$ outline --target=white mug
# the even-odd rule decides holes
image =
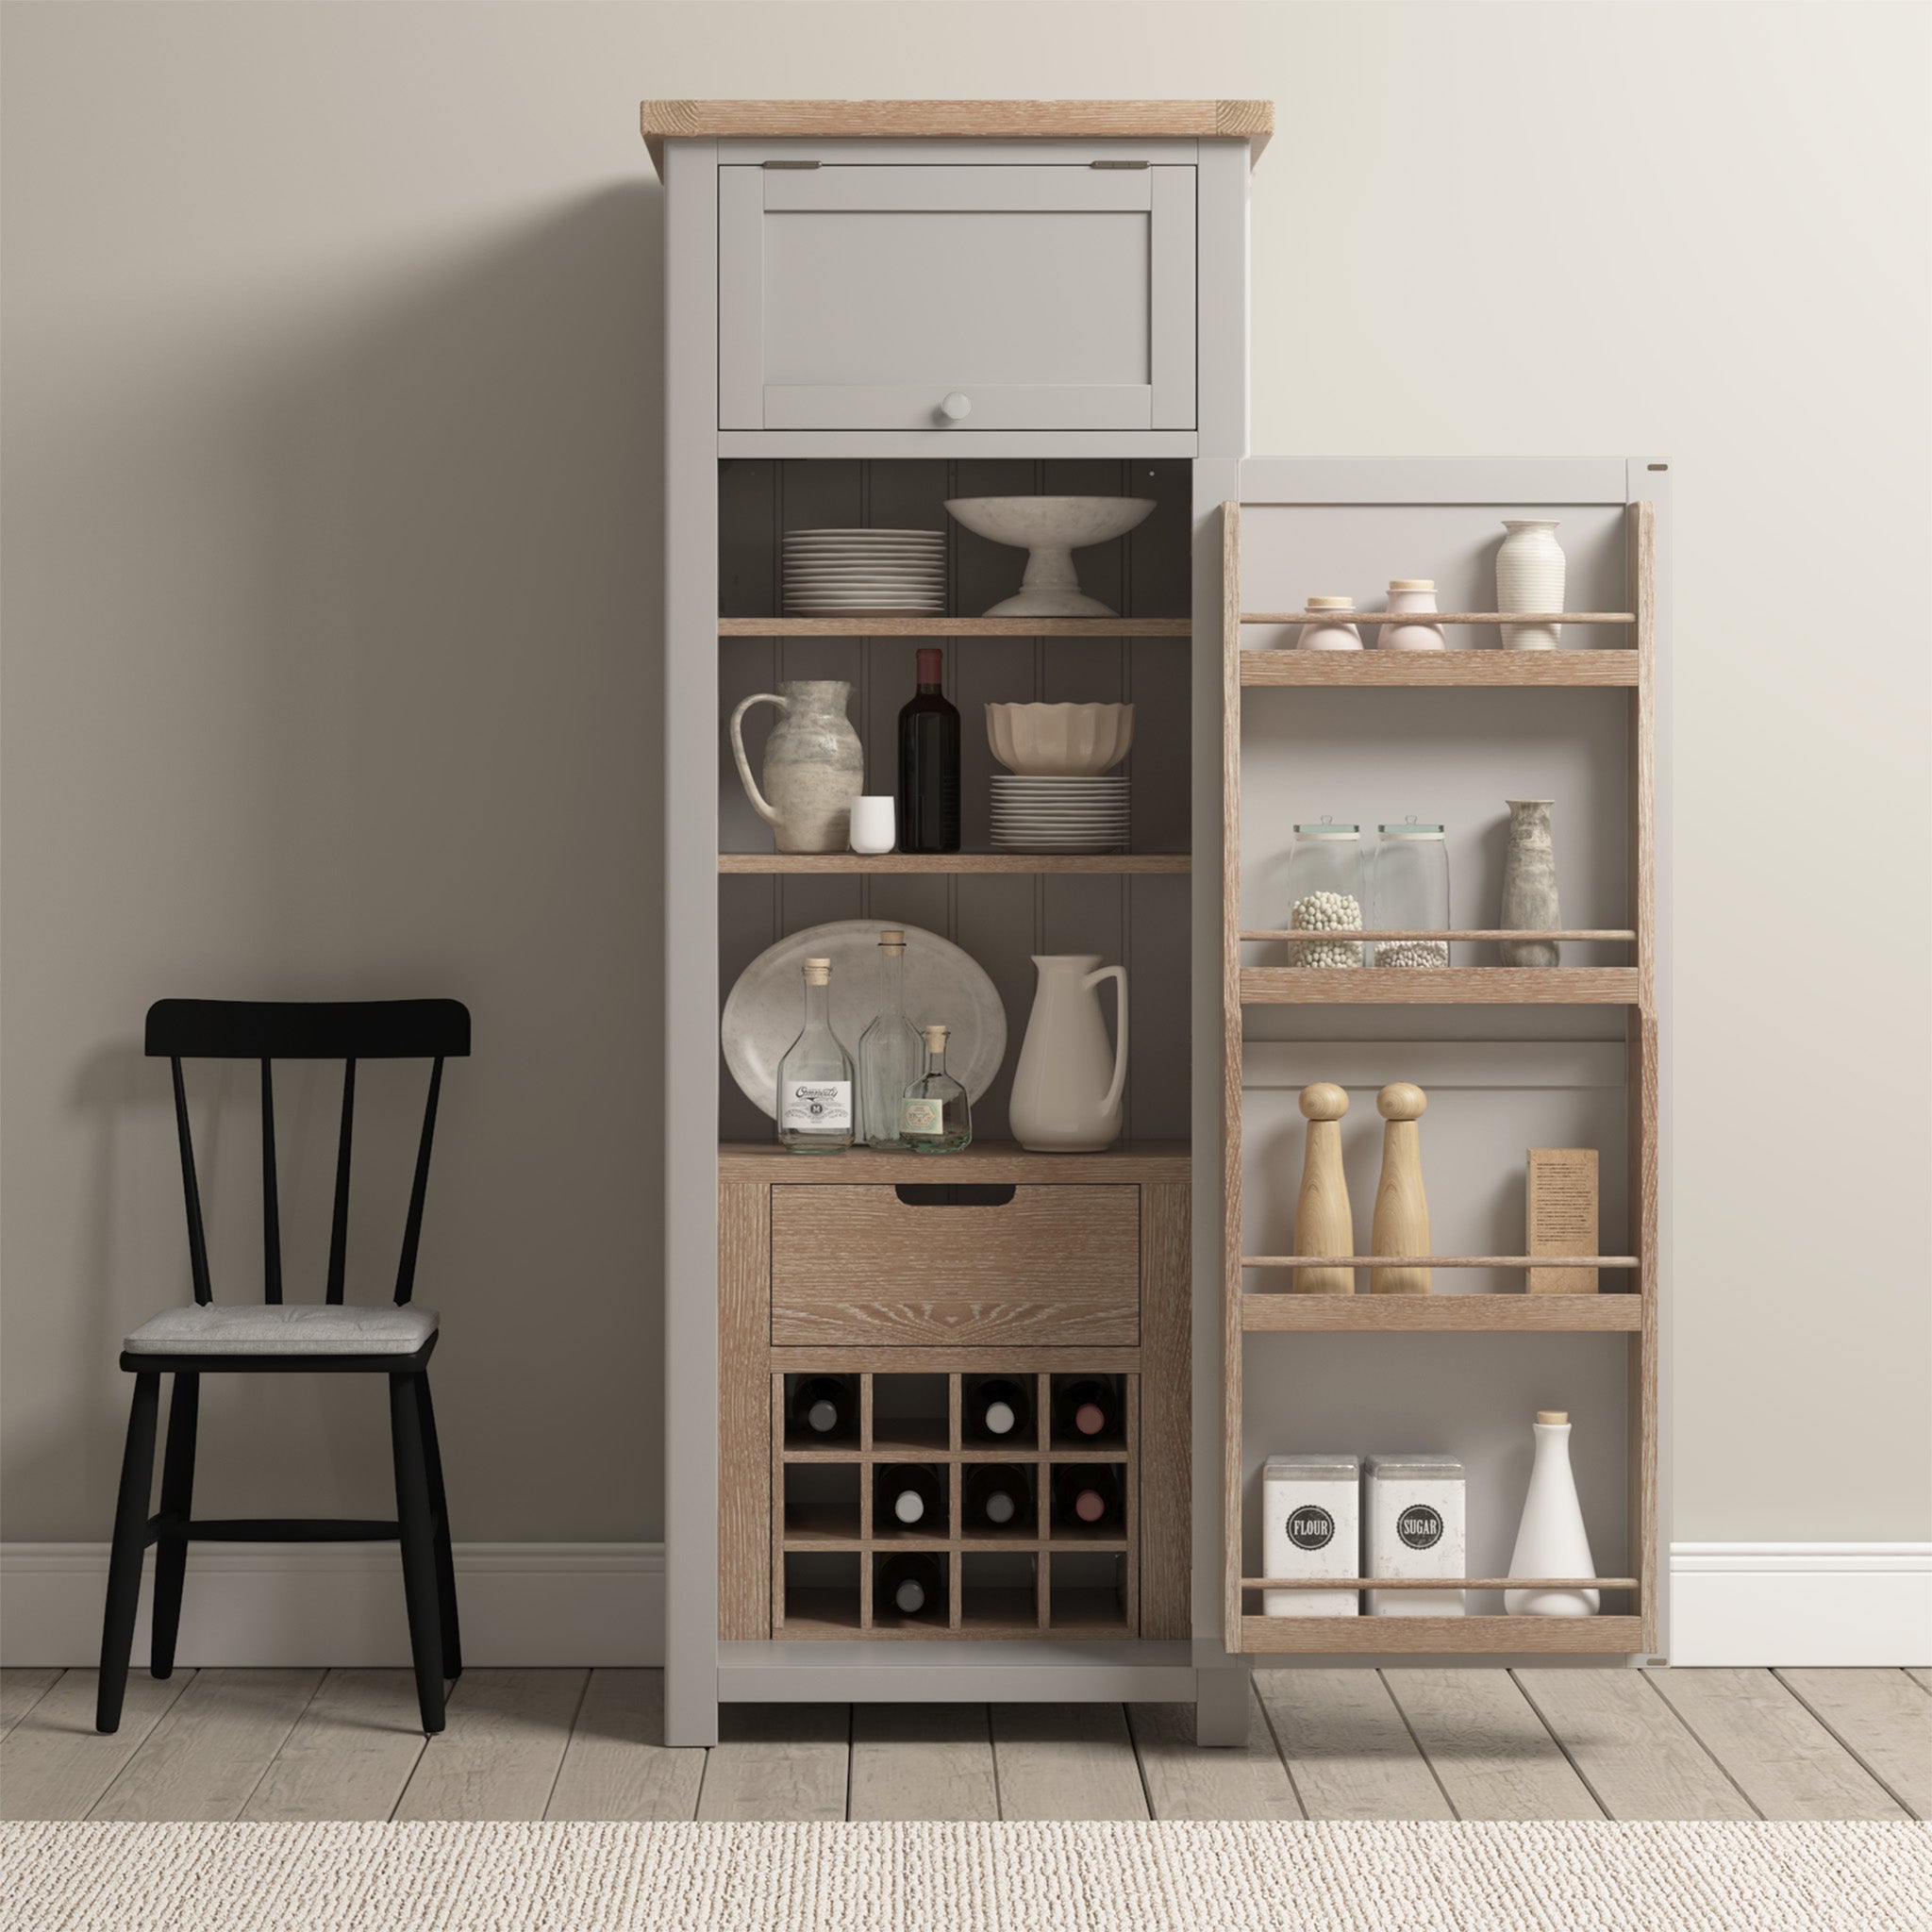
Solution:
[[[860,795],[851,802],[850,846],[855,853],[875,855],[892,852],[895,841],[895,799],[890,795]]]

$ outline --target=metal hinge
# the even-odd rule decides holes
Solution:
[[[1097,170],[1146,170],[1150,164],[1146,159],[1096,159],[1089,163],[1090,168]]]
[[[823,166],[819,159],[768,159],[759,165],[766,170],[814,170]]]

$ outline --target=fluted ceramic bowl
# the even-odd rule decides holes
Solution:
[[[947,500],[945,508],[967,530],[993,541],[1025,548],[1030,552],[1020,592],[994,605],[982,615],[1036,616],[1116,616],[1107,604],[1080,592],[1072,550],[1111,541],[1135,528],[1155,508],[1151,499],[1067,496],[1019,496]]]
[[[989,741],[994,756],[1015,774],[1033,776],[1098,776],[1127,756],[1133,738],[1134,705],[1115,703],[991,703],[986,706]]]

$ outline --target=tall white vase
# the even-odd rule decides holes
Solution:
[[[1497,556],[1497,608],[1500,612],[1522,611],[1551,613],[1562,611],[1565,590],[1566,560],[1554,534],[1558,525],[1556,521],[1505,520],[1506,536]],[[1520,650],[1547,650],[1558,647],[1558,625],[1505,625],[1500,626],[1503,648]]]
[[[1509,1576],[1580,1577],[1596,1574],[1572,1471],[1569,1449],[1570,1428],[1567,1412],[1542,1411],[1536,1416],[1533,1469],[1508,1573]],[[1594,1590],[1510,1590],[1504,1592],[1507,1615],[1585,1616],[1597,1614],[1601,1593]]]
[[[1127,981],[1123,966],[1102,966],[1100,955],[1034,957],[1039,974],[1036,997],[1014,1076],[1008,1109],[1009,1127],[1021,1146],[1032,1151],[1073,1152],[1103,1150],[1118,1138],[1122,1125],[1122,1101],[1127,1059]],[[1109,977],[1117,982],[1116,1043],[1109,1049],[1097,989]]]

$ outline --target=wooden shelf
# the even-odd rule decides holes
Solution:
[[[1128,617],[1079,618],[922,616],[908,614],[854,615],[736,618],[719,619],[719,637],[921,638],[1052,639],[1191,638],[1192,620]]]
[[[1474,1257],[1407,1256],[1243,1256],[1238,1261],[1242,1269],[1370,1268],[1491,1269],[1574,1268],[1633,1270],[1641,1266],[1638,1257],[1616,1256],[1495,1256]]]
[[[1395,1591],[1445,1589],[1491,1591],[1496,1590],[1628,1590],[1640,1587],[1635,1577],[1394,1577],[1362,1576],[1331,1578],[1241,1578],[1239,1587],[1243,1592],[1266,1590],[1295,1591],[1375,1589]]]
[[[1183,853],[1136,854],[1055,854],[970,853],[924,855],[796,854],[754,854],[720,853],[717,867],[720,874],[1058,874],[1120,875],[1185,874],[1191,870],[1191,855]]]
[[[1633,687],[1640,684],[1641,658],[1638,650],[1624,648],[1533,651],[1478,650],[1474,651],[1403,652],[1374,650],[1335,652],[1247,648],[1240,653],[1239,682],[1241,687]]]
[[[1640,1005],[1641,975],[1638,968],[1516,968],[1493,967],[1400,968],[1241,968],[1238,993],[1241,1005],[1349,1004],[1374,1005]],[[1333,933],[1318,936],[1330,941],[1348,938],[1347,934]]]
[[[1240,1650],[1248,1653],[1287,1654],[1504,1654],[1517,1653],[1642,1654],[1650,1647],[1639,1616],[1552,1617],[1532,1616],[1398,1617],[1373,1615],[1335,1618],[1243,1616],[1239,1620]]]
[[[1537,1294],[1326,1295],[1248,1291],[1242,1294],[1239,1310],[1243,1333],[1378,1332],[1641,1332],[1644,1297],[1628,1293],[1571,1295]]]

